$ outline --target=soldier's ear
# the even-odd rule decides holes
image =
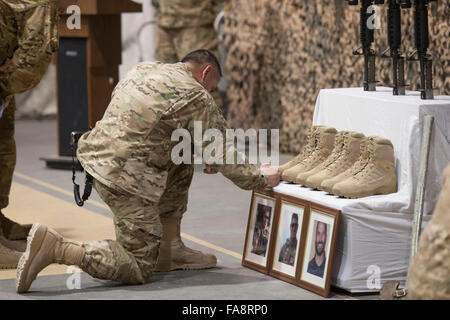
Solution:
[[[205,80],[207,76],[212,70],[212,69],[211,65],[207,64],[209,65],[206,65],[202,72],[202,80]]]

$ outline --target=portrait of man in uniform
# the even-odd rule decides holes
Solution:
[[[268,206],[262,204],[258,204],[257,209],[257,216],[255,224],[252,242],[252,248],[251,253],[253,253],[265,257],[267,249],[268,242],[270,234],[270,223],[272,208]]]
[[[293,213],[291,218],[291,222],[289,226],[290,230],[290,236],[283,245],[280,251],[278,260],[279,262],[293,266],[295,262],[297,247],[298,240],[297,237],[297,232],[299,224],[298,223],[298,214]]]

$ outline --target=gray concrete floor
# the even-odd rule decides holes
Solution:
[[[195,271],[177,271],[166,273],[155,273],[150,283],[139,286],[125,286],[109,281],[94,279],[85,273],[81,273],[81,284],[79,289],[68,289],[66,284],[69,275],[41,276],[33,283],[32,290],[27,295],[16,295],[15,290],[15,280],[0,280],[0,299],[155,299],[164,300],[181,299],[204,300],[227,299],[238,300],[244,299],[265,300],[318,300],[325,299],[314,293],[242,266],[239,259],[231,255],[208,248],[188,240],[183,241],[192,248],[216,254],[219,265],[214,269]],[[240,190],[221,175],[206,175],[202,173],[201,168],[197,168],[190,191],[188,210],[182,222],[182,231],[197,238],[225,249],[241,254],[243,250],[250,202],[251,192]],[[16,122],[17,162],[16,171],[22,174],[63,189],[72,192],[71,171],[50,169],[45,167],[45,162],[38,160],[43,156],[57,155],[57,127],[56,120],[21,120]],[[67,202],[67,206],[76,206],[72,197],[15,175],[15,181],[63,200]],[[333,288],[330,300],[357,299],[371,300],[379,297],[371,295],[350,296]],[[111,218],[111,212],[88,203],[84,206],[89,210]],[[102,202],[94,190],[91,199]],[[281,156],[280,163],[286,161],[290,156]],[[82,175],[78,172],[78,182]],[[30,214],[30,224],[34,220]]]

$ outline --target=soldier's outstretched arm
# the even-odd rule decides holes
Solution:
[[[18,45],[11,60],[11,64],[6,72],[8,76],[0,78],[0,85],[3,98],[18,93],[26,91],[37,85],[45,73],[51,60],[53,52],[57,50],[57,15],[55,6],[49,1],[41,1],[26,10],[16,12],[16,22],[19,24]]]
[[[261,171],[256,165],[248,163],[249,162],[246,156],[235,149],[233,144],[226,144],[226,131],[228,127],[221,111],[219,107],[217,107],[212,97],[207,96],[200,101],[203,105],[203,109],[206,110],[203,121],[204,130],[213,129],[219,130],[223,138],[223,145],[222,154],[217,156],[217,160],[222,159],[221,164],[218,160],[216,163],[209,163],[211,169],[221,172],[224,176],[232,181],[236,185],[241,188],[246,190],[257,189],[262,189],[268,186],[269,178],[262,175]],[[212,141],[203,141],[203,151],[208,145]],[[231,161],[227,161],[227,157],[231,156]],[[237,162],[239,158],[241,161]]]

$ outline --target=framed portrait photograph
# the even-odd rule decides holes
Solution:
[[[296,278],[298,267],[298,260],[301,253],[301,244],[303,241],[302,232],[306,216],[307,203],[297,199],[289,201],[289,197],[281,196],[279,214],[276,219],[277,221],[274,226],[274,253],[272,257],[272,262],[270,266],[270,274],[285,281],[296,284]]]
[[[272,231],[272,227],[276,208],[276,200],[274,196],[257,192],[254,192],[252,196],[244,250],[242,265],[264,273],[268,273],[268,258],[270,251],[270,244]]]
[[[304,248],[300,278],[300,285],[325,297],[329,296],[333,256],[337,233],[340,214],[339,211],[314,204],[310,204],[310,212],[307,223],[307,229]]]

